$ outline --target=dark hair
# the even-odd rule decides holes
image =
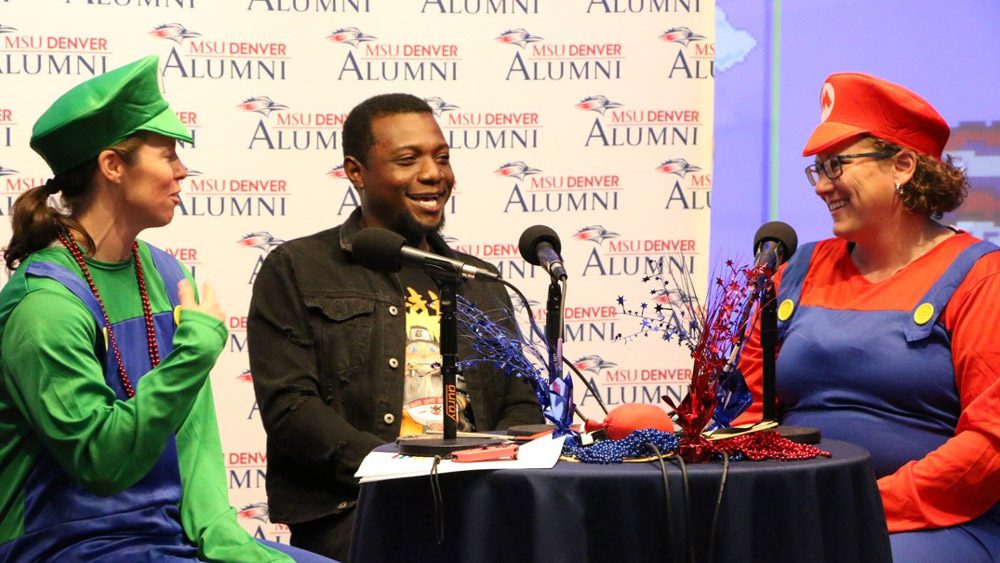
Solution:
[[[95,251],[95,244],[89,233],[72,215],[73,211],[82,208],[92,196],[95,174],[99,162],[96,156],[90,160],[57,175],[43,185],[31,188],[18,197],[13,206],[11,217],[13,233],[4,253],[4,259],[8,269],[14,269],[32,253],[47,247],[58,237],[59,233],[71,229],[81,234],[87,254]],[[140,132],[107,149],[115,152],[128,164],[134,163],[136,152],[146,137],[144,132]],[[50,206],[48,202],[50,196],[61,192],[60,204],[68,213]]]
[[[944,155],[944,160],[939,160],[916,152],[917,156],[916,168],[911,179],[899,188],[900,194],[904,207],[912,213],[929,216],[938,219],[945,213],[955,210],[962,204],[969,190],[968,178],[964,169],[958,167],[950,155]],[[903,147],[875,137],[871,138],[874,149],[878,151],[891,150],[900,151]]]
[[[365,165],[368,151],[373,146],[374,142],[371,125],[372,120],[379,116],[406,113],[432,113],[432,109],[427,102],[420,98],[409,94],[399,93],[379,95],[366,99],[351,110],[344,122],[342,133],[342,144],[345,157],[353,157]]]

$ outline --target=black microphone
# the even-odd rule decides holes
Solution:
[[[399,271],[406,263],[423,269],[432,274],[444,274],[452,277],[496,281],[500,279],[499,275],[488,270],[471,265],[464,262],[417,249],[406,244],[406,239],[397,233],[383,228],[365,228],[356,235],[352,244],[352,253],[359,264],[371,270],[390,273]]]
[[[560,239],[555,231],[548,226],[536,225],[525,230],[519,240],[519,247],[522,257],[531,264],[543,266],[554,280],[565,280],[568,276],[559,253],[561,249]]]
[[[772,221],[763,225],[757,230],[754,239],[755,266],[764,265],[770,270],[774,270],[790,258],[794,253],[797,247],[797,236],[793,228],[784,222]]]

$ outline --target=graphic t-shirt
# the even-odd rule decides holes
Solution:
[[[441,430],[443,426],[443,394],[441,374],[440,325],[440,303],[437,286],[433,279],[421,270],[405,267],[399,274],[404,287],[404,300],[406,319],[407,342],[405,355],[403,417],[400,436],[420,434],[430,430]],[[456,377],[459,418],[458,431],[475,431],[474,420],[464,378],[459,373]]]

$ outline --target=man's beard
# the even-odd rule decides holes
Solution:
[[[445,223],[445,216],[442,212],[441,218],[436,225],[430,226],[426,226],[422,224],[409,212],[404,211],[396,217],[391,226],[391,230],[404,237],[411,246],[418,246],[430,235],[439,232],[443,227]]]

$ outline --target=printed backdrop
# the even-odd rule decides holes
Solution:
[[[0,214],[7,215],[19,193],[46,180],[49,168],[27,147],[33,122],[57,96],[79,82],[148,54],[159,54],[164,95],[195,137],[179,151],[190,171],[173,224],[141,235],[185,262],[199,280],[214,283],[228,312],[229,343],[212,374],[231,495],[245,528],[260,537],[287,542],[287,528],[267,520],[264,435],[253,393],[246,346],[246,312],[255,276],[266,254],[284,241],[339,224],[359,203],[342,171],[341,126],[350,108],[371,95],[402,90],[429,101],[451,146],[457,182],[444,231],[454,247],[490,261],[531,299],[536,318],[543,322],[548,275],[521,259],[516,244],[525,227],[546,223],[559,233],[569,274],[564,353],[596,384],[609,408],[625,402],[661,403],[660,395],[682,396],[692,363],[685,350],[652,337],[633,337],[640,325],[616,305],[620,295],[630,304],[655,300],[657,287],[640,281],[662,267],[666,275],[692,275],[702,289],[708,274],[709,207],[712,184],[712,127],[715,14],[712,0],[0,0]],[[577,384],[576,399],[588,416],[603,418],[596,399]],[[9,240],[9,223],[2,221],[0,239]]]

